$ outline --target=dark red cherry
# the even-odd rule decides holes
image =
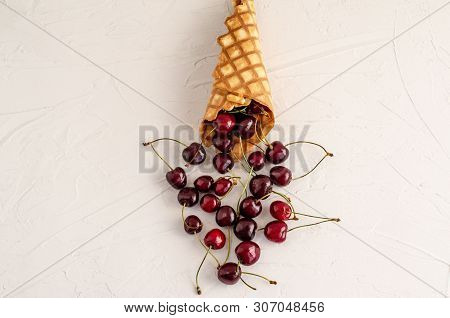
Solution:
[[[206,152],[204,148],[201,144],[197,143],[192,143],[192,144],[183,150],[182,155],[183,159],[189,164],[196,165],[198,165],[204,162],[206,158]]]
[[[181,189],[185,187],[187,183],[187,178],[184,169],[178,167],[166,173],[166,179],[171,186],[176,189]]]
[[[212,142],[216,149],[217,149],[221,152],[225,153],[229,153],[233,147],[234,145],[233,139],[230,135],[224,134],[216,133],[212,139]]]
[[[228,178],[221,177],[214,182],[212,186],[212,190],[217,196],[221,197],[227,194],[230,190],[233,184],[233,182]]]
[[[267,176],[263,175],[258,175],[253,177],[250,181],[249,187],[252,194],[256,199],[260,199],[265,196],[271,193],[272,191],[272,183],[271,179]]]
[[[219,229],[213,229],[206,234],[204,240],[205,245],[209,248],[209,247],[214,250],[217,250],[223,248],[226,242],[226,238],[224,233]]]
[[[210,176],[208,176],[204,175],[206,176],[201,176],[194,181],[194,187],[200,192],[204,193],[209,192],[214,181],[214,179]]]
[[[236,123],[236,120],[233,114],[225,113],[220,113],[214,121],[213,124],[217,132],[224,134],[226,134],[232,131]]]
[[[279,141],[274,141],[276,142],[272,142],[271,147],[267,147],[266,154],[266,160],[274,164],[278,164],[283,162],[288,158],[289,154],[289,150]]]
[[[236,126],[236,135],[241,137],[243,139],[248,139],[254,136],[255,132],[255,118],[252,116],[245,115],[239,122]]]
[[[233,285],[237,283],[240,279],[241,275],[241,268],[235,263],[226,263],[222,265],[221,265],[218,270],[218,279],[223,283],[229,285]]]
[[[264,230],[264,234],[267,239],[273,242],[277,243],[281,243],[285,241],[288,229],[288,227],[286,223],[282,221],[277,220],[269,223],[265,226]]]
[[[261,202],[254,197],[253,196],[249,196],[241,201],[239,210],[241,215],[248,218],[254,218],[258,216],[262,211],[262,206]]]
[[[200,207],[201,207],[203,211],[210,213],[217,211],[221,205],[221,202],[218,197],[217,197],[213,194],[206,194],[201,198],[200,203]]]
[[[274,166],[270,171],[270,178],[275,185],[280,186],[287,186],[292,180],[292,174],[291,170],[285,167],[281,166]]]
[[[178,200],[181,206],[186,205],[184,206],[189,207],[193,206],[198,203],[199,197],[199,192],[194,188],[190,187],[186,187],[186,188],[181,189],[178,194]]]
[[[248,105],[247,112],[250,114],[255,114],[253,115],[263,114],[264,112],[264,106],[261,104],[253,100],[252,101],[249,106]]]
[[[237,216],[235,211],[232,207],[228,206],[223,206],[218,209],[218,210],[216,214],[216,223],[220,226],[222,227],[231,226],[235,223]]]
[[[259,245],[256,243],[252,241],[244,241],[246,242],[241,242],[235,249],[235,251],[237,258],[240,262],[240,264],[247,266],[253,265],[254,264],[259,260],[261,251]]]
[[[234,162],[229,154],[220,153],[215,156],[213,160],[213,164],[215,168],[219,173],[224,174],[231,170],[234,166]]]
[[[257,225],[255,221],[253,219],[245,218],[240,218],[236,223],[234,227],[234,232],[237,238],[241,240],[242,241],[251,241],[254,237],[257,229]]]
[[[263,152],[261,151],[254,151],[256,152],[252,152],[248,157],[248,162],[251,168],[252,167],[253,167],[253,171],[258,171],[262,169],[264,167],[265,163],[265,157]]]
[[[291,217],[292,213],[292,209],[291,209],[290,205],[285,202],[277,200],[278,201],[273,201],[270,206],[270,214],[276,219],[282,221],[288,220]]]
[[[194,215],[190,215],[185,219],[184,226],[185,231],[189,234],[192,234],[201,232],[203,225],[201,221],[198,217]]]

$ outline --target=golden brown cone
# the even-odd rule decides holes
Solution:
[[[217,65],[213,73],[214,82],[209,102],[202,122],[200,126],[200,135],[205,146],[211,146],[212,126],[207,123],[213,121],[221,110],[231,111],[234,107],[248,106],[252,99],[264,106],[266,114],[257,116],[259,136],[263,139],[274,126],[274,114],[270,88],[262,55],[259,33],[256,22],[254,0],[232,0],[234,8],[234,13],[226,19],[225,24],[228,29],[227,33],[219,37],[217,41],[222,48]],[[235,160],[241,160],[243,148],[246,154],[253,149],[255,144],[261,143],[255,134],[250,140],[243,140],[242,148],[238,141],[232,150],[232,154]]]

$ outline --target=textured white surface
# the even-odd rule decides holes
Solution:
[[[166,185],[163,170],[150,174],[138,173],[138,129],[140,125],[175,126],[180,123],[122,83],[127,84],[194,127],[203,113],[210,89],[210,77],[218,51],[215,38],[224,31],[223,21],[230,11],[227,0],[135,0],[0,0],[0,25],[0,297],[192,297],[194,273],[203,253],[195,241],[180,230],[179,211],[172,189],[158,195]],[[443,0],[276,0],[258,0],[257,9],[266,60],[278,114],[289,109],[277,119],[282,126],[310,124],[308,139],[323,143],[337,154],[309,178],[296,183],[289,189],[303,200],[293,202],[307,212],[318,211],[344,219],[340,226],[327,225],[292,233],[285,245],[277,246],[263,242],[262,260],[252,269],[277,279],[280,285],[272,286],[251,280],[259,288],[255,293],[241,285],[227,287],[216,282],[211,261],[201,276],[205,297],[245,296],[424,297],[448,297],[450,290],[450,4],[389,44],[390,40],[447,2]],[[103,68],[96,67],[50,36],[51,34]]]

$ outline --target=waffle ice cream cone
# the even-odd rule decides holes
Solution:
[[[248,106],[252,100],[263,106],[264,114],[255,115],[257,121],[257,134],[250,139],[242,140],[241,146],[239,139],[235,140],[235,145],[231,152],[236,161],[242,158],[242,149],[246,154],[267,135],[274,126],[274,114],[270,88],[261,50],[260,37],[256,22],[254,0],[233,0],[234,12],[225,22],[228,32],[218,38],[218,42],[221,47],[218,63],[213,73],[213,87],[203,120],[200,126],[200,135],[204,144],[210,147],[213,129],[211,122],[216,118],[220,111],[230,111],[237,107]]]

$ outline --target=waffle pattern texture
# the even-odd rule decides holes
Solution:
[[[274,123],[273,107],[270,87],[262,56],[260,38],[256,20],[254,0],[233,0],[234,12],[225,22],[228,32],[221,36],[217,40],[222,49],[218,59],[218,63],[213,73],[214,82],[210,98],[200,129],[200,133],[206,146],[211,146],[211,126],[206,123],[213,121],[221,110],[230,111],[235,107],[248,106],[253,99],[264,106],[267,114],[263,116],[258,115],[259,137],[265,137],[273,127]],[[236,159],[242,159],[242,149],[246,153],[255,147],[251,144],[260,142],[254,137],[247,141],[244,140],[242,146],[237,142],[232,152]]]

